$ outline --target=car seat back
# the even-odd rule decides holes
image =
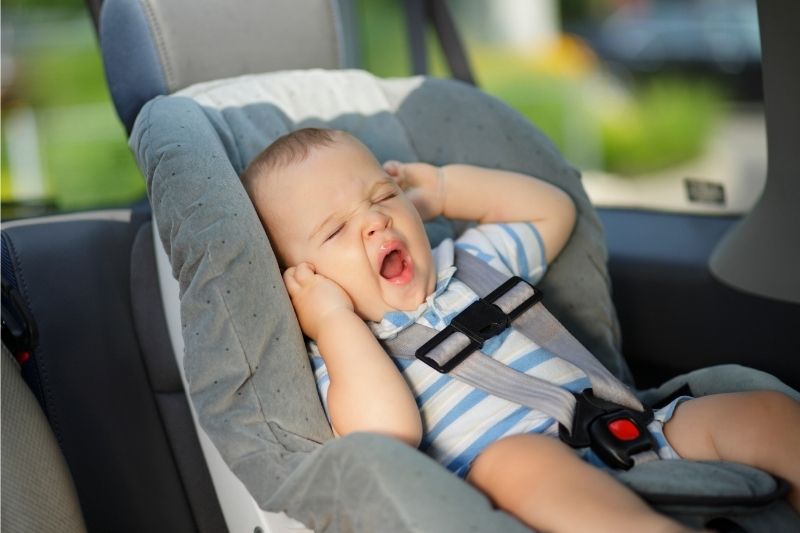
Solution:
[[[104,65],[111,95],[120,118],[129,132],[141,106],[155,96],[174,92],[195,83],[244,74],[296,68],[348,68],[357,65],[356,29],[352,27],[354,4],[351,0],[238,0],[234,2],[199,2],[191,0],[105,0],[100,11],[99,32]]]
[[[225,527],[214,490],[191,421],[188,405],[165,327],[155,269],[149,206],[141,205],[133,209],[99,211],[9,222],[3,225],[3,283],[14,288],[29,320],[35,321],[35,336],[20,371],[48,420],[73,479],[87,529],[101,531],[218,531]],[[22,428],[3,422],[3,450],[8,434]],[[46,505],[34,498],[31,503]]]
[[[19,367],[4,343],[2,349],[0,375],[3,381],[0,385],[3,435],[2,449],[2,527],[3,531],[62,531],[69,533],[86,531],[73,481],[48,422],[34,396],[21,376]]]

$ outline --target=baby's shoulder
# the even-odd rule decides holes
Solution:
[[[501,223],[483,224],[467,229],[455,242],[455,246],[468,252],[499,270],[510,275],[518,275],[524,277],[532,282],[537,282],[545,272],[546,266],[543,243],[541,237],[533,224],[525,221],[515,223]]]

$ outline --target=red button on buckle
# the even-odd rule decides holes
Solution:
[[[620,419],[610,422],[607,427],[613,436],[622,441],[628,441],[636,439],[640,436],[640,432],[636,425],[629,419],[625,418],[626,419]]]

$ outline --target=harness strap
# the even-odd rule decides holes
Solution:
[[[507,400],[533,409],[537,409],[551,416],[566,428],[571,428],[576,403],[573,395],[568,391],[536,377],[517,371],[492,358],[478,352],[464,360],[447,373],[451,376],[476,388]],[[413,324],[395,338],[382,341],[388,352],[394,357],[401,359],[416,359],[416,350],[434,336],[435,331],[419,324]],[[447,344],[463,340],[463,346],[470,341],[462,334],[457,332],[449,338]]]
[[[566,428],[572,428],[576,401],[572,393],[554,384],[513,369],[477,351],[478,344],[466,334],[456,329],[441,333],[447,338],[437,340],[435,348],[424,357],[433,361],[435,368],[488,393],[545,413],[555,419]],[[515,313],[521,302],[530,299],[532,288],[521,282],[529,291],[515,287],[494,298],[492,303],[512,319],[511,325],[539,345],[584,371],[589,379],[596,396],[638,411],[644,409],[637,398],[590,354],[542,305],[534,305],[520,314]],[[491,298],[495,289],[508,280],[507,276],[464,250],[456,248],[456,278],[463,282],[482,298]],[[413,324],[398,334],[395,338],[382,341],[389,354],[400,359],[417,359],[417,350],[437,336],[437,331],[418,324]],[[473,355],[451,365],[452,361],[464,353]]]
[[[643,407],[638,398],[594,357],[542,304],[531,307],[512,322],[513,327],[540,346],[584,371],[591,383],[595,396],[641,412]],[[457,278],[473,290],[479,297],[483,297],[509,277],[484,262],[466,251],[456,247]]]

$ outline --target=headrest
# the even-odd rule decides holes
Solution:
[[[349,28],[352,18],[344,16],[337,0],[238,0],[234,2],[199,2],[192,0],[105,0],[100,15],[99,33],[105,70],[113,101],[124,124],[129,132],[142,105],[157,95],[169,94],[195,83],[257,72],[265,72],[294,68],[340,68],[356,66],[355,47],[345,36],[356,34],[355,29]]]
[[[129,142],[146,177],[155,220],[180,286],[186,373],[200,422],[233,470],[258,500],[273,493],[309,451],[332,436],[319,400],[300,331],[266,236],[238,177],[251,158],[280,135],[304,126],[326,126],[346,130],[364,142],[380,160],[425,161],[435,164],[466,163],[523,172],[556,184],[572,196],[580,214],[572,237],[541,283],[548,308],[615,374],[626,380],[630,376],[618,351],[618,327],[610,298],[603,230],[581,184],[579,174],[563,160],[550,141],[520,115],[501,102],[461,82],[424,78],[382,80],[360,71],[311,70],[250,76],[196,85],[171,96],[157,98],[142,108]]]

